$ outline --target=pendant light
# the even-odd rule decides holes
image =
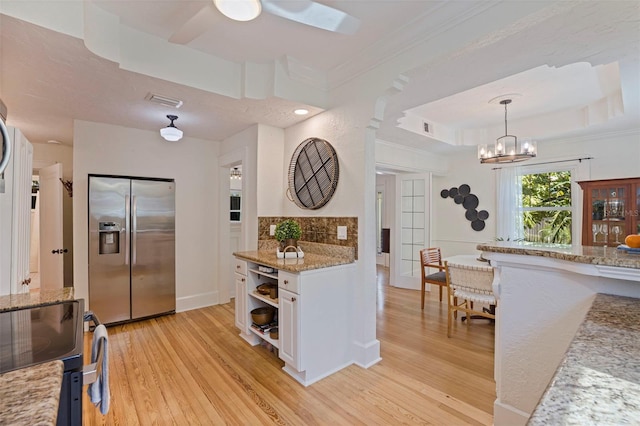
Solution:
[[[163,138],[168,141],[174,142],[180,140],[183,136],[183,132],[174,125],[174,121],[179,117],[175,115],[167,115],[166,117],[170,120],[170,124],[167,127],[160,129],[160,133]]]
[[[491,148],[486,144],[478,145],[478,157],[483,164],[486,163],[492,164],[497,163],[503,163],[520,162],[535,157],[537,148],[535,141],[525,140],[521,146],[516,136],[508,134],[507,119],[507,106],[513,101],[510,99],[502,99],[499,103],[504,106],[505,112],[504,124],[505,126],[505,135],[497,138],[495,143]]]

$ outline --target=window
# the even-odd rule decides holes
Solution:
[[[240,222],[241,218],[241,192],[236,190],[231,190],[230,199],[230,220],[233,222]]]
[[[521,182],[522,188],[522,220],[524,227],[524,241],[534,242],[568,244],[572,244],[572,207],[571,170],[527,174],[523,174]]]

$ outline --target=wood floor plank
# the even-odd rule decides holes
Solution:
[[[103,417],[84,395],[83,415],[84,425],[251,425],[268,424],[291,425],[369,425],[378,424],[489,425],[493,422],[492,410],[495,394],[493,375],[494,326],[487,321],[473,322],[469,329],[458,320],[452,337],[447,339],[446,304],[438,302],[438,291],[427,293],[424,311],[420,309],[420,292],[389,287],[388,269],[379,268],[377,285],[378,295],[377,337],[380,341],[382,361],[368,369],[352,365],[308,387],[304,387],[282,371],[283,362],[272,352],[261,346],[252,346],[239,337],[239,331],[235,328],[233,302],[163,317],[109,327],[111,410]],[[85,358],[88,363],[91,334],[85,336]]]

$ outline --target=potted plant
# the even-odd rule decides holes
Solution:
[[[281,249],[283,250],[287,247],[291,246],[297,248],[297,241],[300,237],[302,233],[299,223],[292,219],[286,219],[275,226],[275,239],[281,243]]]

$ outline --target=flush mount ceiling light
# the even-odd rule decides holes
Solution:
[[[310,112],[306,109],[300,108],[294,110],[294,114],[299,115],[306,115]]]
[[[496,163],[503,163],[520,162],[532,158],[536,156],[536,141],[526,140],[520,145],[516,136],[508,134],[507,121],[507,105],[511,103],[512,99],[502,99],[499,103],[504,106],[505,112],[505,135],[496,139],[495,145],[489,146],[485,144],[478,146],[478,157],[482,164],[487,163],[491,164]]]
[[[167,117],[171,122],[167,127],[160,129],[160,133],[163,138],[168,141],[176,141],[180,140],[183,136],[183,132],[174,125],[174,121],[179,117],[175,115],[167,115]]]
[[[259,0],[213,0],[213,2],[216,7],[222,14],[231,19],[238,21],[249,21],[258,17],[262,10],[262,6]]]

